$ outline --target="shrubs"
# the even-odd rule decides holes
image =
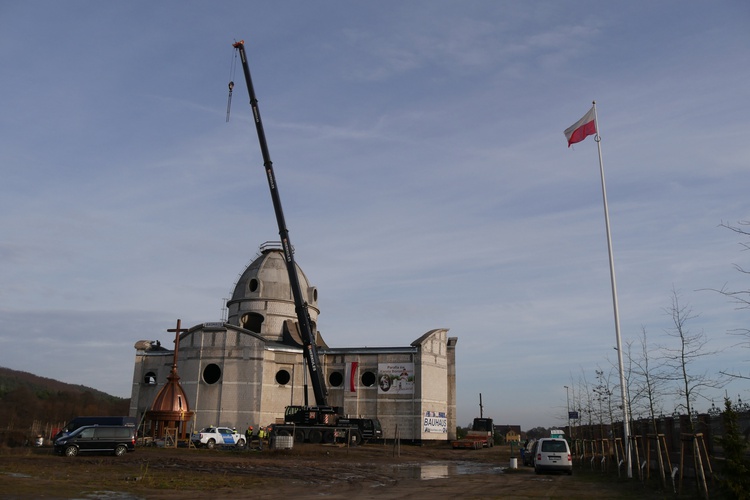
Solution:
[[[741,499],[750,499],[750,462],[746,457],[745,451],[747,447],[747,442],[744,435],[740,432],[737,415],[729,399],[725,397],[725,409],[722,413],[724,433],[718,440],[723,449],[725,461],[722,468],[719,480],[722,489],[728,498]]]
[[[14,430],[0,430],[0,448],[30,446],[31,444],[29,440],[26,435],[22,432]]]

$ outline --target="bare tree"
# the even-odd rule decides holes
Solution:
[[[626,398],[628,402],[628,413],[627,417],[631,425],[631,429],[634,421],[634,413],[637,409],[637,404],[635,409],[634,404],[640,397],[638,389],[635,385],[637,381],[637,373],[635,372],[632,352],[633,340],[629,339],[624,342],[624,375],[626,394]],[[610,362],[613,368],[616,368],[614,363]],[[614,389],[618,389],[619,384],[616,384]]]
[[[599,406],[599,411],[600,429],[606,417],[608,426],[613,438],[615,437],[614,432],[613,423],[615,419],[612,397],[614,393],[614,388],[611,381],[613,371],[616,368],[612,367],[606,372],[600,368],[595,371],[598,384],[592,389],[596,395]],[[607,436],[602,435],[603,438]]]
[[[639,399],[644,402],[652,434],[656,437],[656,450],[662,486],[666,488],[666,477],[661,447],[659,441],[659,435],[656,414],[662,412],[662,400],[666,393],[667,378],[664,373],[663,361],[658,355],[653,356],[648,343],[646,329],[642,326],[642,335],[640,339],[641,349],[640,356],[633,361],[634,371],[639,380],[637,391]]]
[[[750,309],[750,290],[729,290],[725,284],[721,289],[714,290],[728,298],[737,305],[737,309]],[[739,221],[736,226],[722,222],[720,226],[728,229],[741,236],[750,238],[750,227],[750,221]],[[745,328],[741,328],[727,332],[731,335],[742,337],[744,339],[736,345],[742,348],[750,349],[750,329]],[[721,374],[729,377],[750,380],[750,372],[746,375],[721,370]],[[750,274],[749,270],[737,264],[733,264],[734,268],[741,273],[746,274]],[[750,243],[742,242],[740,244],[744,251],[750,251]]]
[[[571,438],[582,438],[581,432],[581,425],[585,423],[583,416],[585,413],[585,404],[587,383],[581,381],[581,375],[577,382],[571,372],[570,377],[570,390],[569,411],[575,412],[576,416],[572,421]],[[583,370],[581,367],[582,376],[585,381],[585,374],[583,374]]]
[[[681,304],[679,292],[672,288],[671,306],[664,311],[671,316],[673,327],[665,333],[676,340],[676,346],[667,345],[661,348],[665,358],[665,365],[670,371],[669,378],[677,383],[677,393],[683,400],[677,404],[677,409],[683,409],[690,417],[690,431],[694,431],[692,419],[694,402],[700,396],[710,402],[710,399],[702,395],[702,391],[711,388],[722,388],[727,383],[723,379],[710,377],[707,371],[696,373],[693,366],[698,360],[715,355],[718,351],[707,349],[708,339],[705,332],[691,333],[687,324],[698,317],[692,313],[690,306]]]
[[[640,355],[632,360],[633,370],[638,380],[636,392],[638,399],[643,402],[638,406],[644,409],[650,420],[652,433],[657,433],[656,418],[657,413],[663,413],[663,398],[666,394],[666,386],[668,381],[664,371],[663,359],[652,348],[648,343],[646,328],[641,326],[642,333],[640,339]]]
[[[579,415],[579,423],[582,419],[591,439],[594,437],[592,432],[593,426],[594,400],[591,389],[584,370],[581,366],[581,374],[578,380],[578,387],[579,407],[581,412]]]

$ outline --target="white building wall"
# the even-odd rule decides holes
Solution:
[[[418,439],[425,440],[448,440],[449,428],[449,414],[447,346],[447,330],[437,330],[430,335],[421,339],[421,344],[419,364],[420,375],[418,383],[418,409],[420,421],[420,427],[418,433]]]
[[[347,415],[375,417],[381,421],[385,437],[392,440],[398,431],[401,440],[445,440],[455,433],[455,374],[448,368],[447,330],[434,330],[405,348],[376,348],[326,349],[321,354],[321,364],[328,385],[330,406],[341,406]],[[195,411],[194,424],[196,430],[209,425],[226,425],[240,430],[249,426],[268,425],[283,417],[286,406],[304,404],[305,373],[301,349],[268,342],[258,335],[229,325],[203,327],[199,325],[181,336],[178,366],[180,383],[187,396],[191,411]],[[151,353],[138,349],[134,367],[131,415],[140,417],[149,407],[169,373],[172,360],[172,352]],[[363,376],[367,371],[377,376],[381,364],[414,364],[414,391],[406,394],[379,393],[376,380],[370,387],[363,384]],[[428,411],[430,415],[450,415],[448,433],[424,432],[424,418]],[[214,384],[207,383],[203,376],[205,367],[215,363],[221,370],[221,378]],[[355,392],[350,392],[346,377],[347,367],[356,361]],[[157,385],[145,385],[144,378],[149,371],[157,374]],[[279,383],[276,378],[279,370],[287,370],[290,378],[288,383]],[[332,372],[338,372],[342,381],[338,387],[329,383]],[[315,405],[312,387],[308,387],[309,403]]]

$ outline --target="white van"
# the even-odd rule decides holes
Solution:
[[[563,439],[551,438],[541,438],[536,444],[536,454],[534,464],[536,474],[539,474],[545,471],[557,471],[566,472],[569,476],[573,473],[571,452],[567,441]]]

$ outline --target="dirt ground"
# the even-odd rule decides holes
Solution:
[[[209,498],[257,499],[302,498],[354,499],[397,499],[428,498],[432,499],[511,498],[661,498],[648,493],[634,480],[618,480],[616,472],[607,476],[612,480],[602,480],[601,475],[583,471],[572,475],[536,475],[530,467],[509,468],[511,451],[507,446],[478,450],[453,450],[447,444],[417,446],[380,443],[351,448],[322,445],[296,445],[292,450],[228,450],[140,448],[124,457],[98,456],[59,457],[48,448],[0,449],[0,498],[153,499],[167,500]]]

